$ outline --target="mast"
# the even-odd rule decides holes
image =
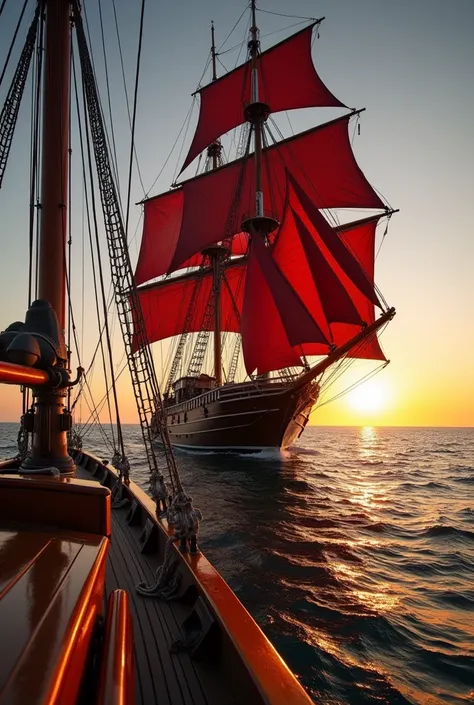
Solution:
[[[222,364],[221,333],[221,303],[220,299],[221,279],[221,270],[220,266],[221,260],[220,252],[213,251],[210,255],[213,271],[214,322],[214,374],[219,387],[222,383]],[[213,22],[211,22],[211,44],[212,66],[212,81],[217,80],[216,60],[215,31]],[[217,170],[218,164],[218,159],[222,147],[220,141],[218,140],[209,147],[208,152],[212,159],[212,168]]]
[[[259,94],[258,60],[259,50],[259,31],[256,21],[256,0],[251,0],[251,25],[250,32],[251,38],[248,44],[251,58],[251,91],[250,102],[245,111],[245,117],[250,124],[254,134],[255,185],[255,214],[242,222],[242,229],[252,235],[259,235],[264,238],[278,226],[278,221],[272,217],[265,216],[262,181],[262,134],[264,124],[271,112],[270,106],[260,101]]]
[[[69,79],[70,33],[69,28],[70,4],[68,0],[48,0],[46,4],[46,42],[42,153],[41,210],[41,223],[39,253],[39,275],[38,298],[49,301],[56,313],[61,330],[65,329],[66,253],[69,143]]]
[[[62,383],[54,388],[50,386],[34,388],[34,424],[31,456],[26,459],[22,466],[26,471],[47,466],[55,466],[62,472],[72,472],[75,464],[67,451],[67,432],[70,426],[70,417],[65,408],[66,388],[68,377],[64,333],[66,318],[66,255],[69,145],[70,0],[46,0],[46,40],[44,78],[43,125],[42,142],[41,221],[39,250],[38,301],[33,304],[27,315],[40,316],[48,334],[55,340],[56,368],[61,373]],[[57,324],[51,310],[44,302],[48,302],[56,315]]]
[[[213,278],[213,283],[212,294],[214,305],[213,317],[214,321],[213,329],[214,349],[214,375],[219,387],[222,383],[222,354],[221,331],[222,326],[221,321],[221,281],[222,277],[221,264],[227,250],[218,245],[207,249],[202,254],[209,256],[211,262]],[[207,156],[211,163],[211,170],[218,169],[220,156],[222,149],[221,141],[218,139],[209,145],[207,152]],[[214,23],[211,21],[211,46],[212,68],[212,81],[217,80],[217,55],[215,43],[215,32]]]
[[[255,215],[260,217],[264,215],[264,209],[262,185],[262,126],[263,121],[261,115],[255,115],[253,120],[255,147],[255,205]],[[259,104],[259,86],[258,79],[257,60],[259,45],[259,41],[258,37],[259,33],[256,22],[256,0],[252,0],[251,4],[252,20],[252,25],[250,29],[251,39],[249,45],[251,53],[252,65],[251,92],[251,100],[254,105]]]

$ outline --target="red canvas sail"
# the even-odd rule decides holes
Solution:
[[[316,72],[311,58],[311,43],[313,24],[259,55],[257,62],[257,67],[259,82],[259,100],[269,106],[272,112],[308,107],[323,106],[345,107],[325,86]],[[251,61],[247,62],[203,88],[199,92],[201,101],[198,125],[188,154],[181,171],[185,169],[195,158],[201,152],[216,139],[245,121],[244,108],[250,102],[251,90]]]
[[[139,296],[149,344],[150,343],[178,335],[184,331],[186,321],[196,283],[196,275],[186,275],[182,277],[171,278],[140,290]],[[225,275],[227,283],[221,287],[222,331],[240,332],[240,317],[236,313],[236,308],[240,313],[242,309],[243,291],[243,283],[245,279],[245,263],[237,263],[227,268]],[[197,296],[187,332],[196,332],[203,329],[202,325],[207,304],[212,291],[212,275],[209,269],[200,279]],[[209,330],[213,330],[211,321]]]
[[[357,265],[352,274],[361,268],[366,282],[373,287],[375,233],[378,216],[335,230],[324,221],[328,229],[323,239],[314,223],[315,213],[310,219],[290,182],[284,216],[273,248],[266,247],[257,238],[248,258],[233,260],[226,266],[221,291],[222,331],[241,332],[245,364],[249,374],[255,371],[263,373],[289,366],[301,366],[301,355],[326,355],[331,345],[340,346],[356,335],[364,324],[375,321],[374,304],[356,285],[345,271],[347,251]],[[166,280],[139,291],[149,343],[183,333],[196,281],[196,274],[192,273]],[[201,331],[205,311],[212,289],[211,273],[209,268],[201,277],[201,282],[189,326],[188,332]],[[377,339],[374,335],[365,345],[350,352],[349,357],[385,360]],[[327,245],[329,236],[337,238],[341,248]]]
[[[314,318],[333,344],[340,347],[359,332],[362,324],[369,324],[375,321],[374,300],[378,302],[374,290],[374,252],[376,228],[380,215],[348,226],[335,229],[331,227],[319,212],[315,213],[310,205],[312,219],[303,207],[302,200],[309,206],[304,193],[290,178],[287,204],[285,214],[276,239],[273,256],[283,274],[297,291]],[[375,335],[364,347],[353,350],[348,357],[385,360],[384,355]],[[328,353],[327,345],[315,342],[302,344],[301,352],[307,355],[323,355]],[[308,247],[309,240],[313,247]],[[354,282],[362,288],[363,293]]]
[[[284,216],[273,248],[265,248],[260,240],[254,239],[247,272],[242,321],[243,350],[247,373],[263,373],[283,367],[302,365],[300,355],[323,355],[329,353],[329,343],[340,346],[355,336],[363,325],[374,322],[373,264],[374,242],[377,219],[351,228],[340,234],[330,226],[320,213],[311,211],[311,219],[303,206],[304,194],[290,179]],[[362,347],[354,349],[348,357],[385,359],[375,336]],[[267,266],[270,250],[273,271]],[[353,278],[364,290],[363,294],[355,284]]]
[[[254,202],[254,159],[242,159],[184,182],[180,188],[145,201],[144,208],[145,214],[142,240],[136,272],[136,280],[139,284],[177,269],[192,256],[227,236],[240,231],[242,221],[252,210]],[[297,135],[265,150],[265,168],[263,174],[263,190],[266,204],[276,218],[282,219],[285,199],[287,171],[291,173],[297,182],[308,191],[315,206],[319,208],[384,208],[384,204],[368,182],[355,161],[348,135],[349,115]],[[235,215],[233,224],[229,224],[229,214],[233,209],[238,176],[242,176],[240,198],[234,209]]]

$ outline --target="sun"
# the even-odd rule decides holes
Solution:
[[[365,414],[373,413],[382,411],[387,405],[388,401],[388,395],[387,390],[384,384],[378,380],[369,380],[350,392],[348,396],[348,401],[351,407],[360,413]]]

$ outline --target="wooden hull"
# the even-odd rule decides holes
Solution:
[[[312,408],[317,400],[319,388],[313,381],[298,386],[294,383],[273,383],[267,382],[260,385],[246,383],[227,385],[198,396],[185,402],[167,407],[167,420],[170,439],[175,447],[193,450],[203,450],[243,452],[251,453],[269,449],[286,449],[302,434]]]

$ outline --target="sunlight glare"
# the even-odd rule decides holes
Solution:
[[[377,412],[382,410],[386,407],[388,400],[388,396],[386,388],[383,382],[378,380],[369,380],[350,392],[348,396],[348,401],[351,407],[360,413],[364,414]]]

